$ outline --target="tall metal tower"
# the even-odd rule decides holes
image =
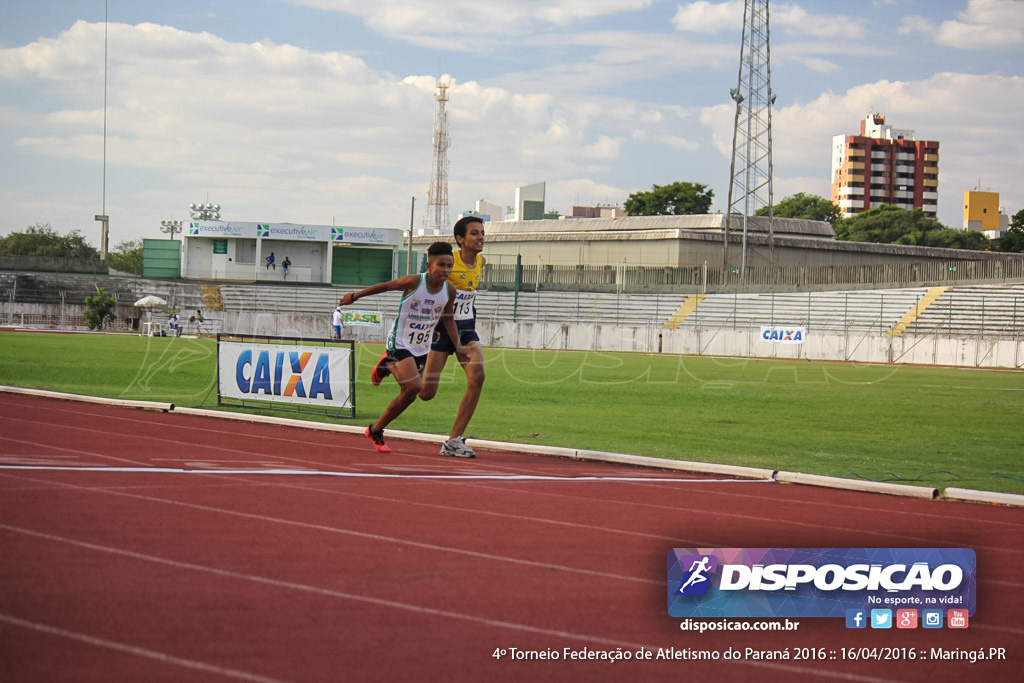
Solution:
[[[449,228],[448,191],[448,165],[447,150],[450,144],[448,120],[446,108],[449,84],[445,81],[438,81],[435,96],[437,103],[437,109],[435,114],[433,140],[433,161],[426,213],[424,217],[424,230],[426,234],[445,234]]]
[[[741,280],[745,279],[747,264],[747,244],[748,218],[764,207],[768,207],[769,233],[769,264],[774,264],[774,236],[773,225],[771,108],[776,98],[771,88],[770,68],[769,0],[746,0],[738,80],[737,87],[729,90],[736,105],[727,215],[725,223],[723,247],[723,268],[730,268],[729,255],[730,232],[737,222],[742,222],[742,255],[740,268]]]

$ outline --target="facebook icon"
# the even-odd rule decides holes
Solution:
[[[846,609],[846,628],[862,629],[867,627],[867,622],[866,611],[862,609]]]

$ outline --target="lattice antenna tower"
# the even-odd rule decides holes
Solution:
[[[769,264],[774,264],[773,197],[772,182],[772,143],[771,110],[775,100],[771,87],[769,26],[769,0],[745,0],[742,42],[737,86],[729,91],[736,104],[727,214],[725,224],[723,247],[723,268],[729,268],[729,246],[730,232],[736,222],[742,221],[742,240],[741,281],[745,278],[747,263],[747,244],[748,218],[764,207],[768,207]]]
[[[446,107],[449,97],[448,93],[449,85],[448,81],[438,81],[435,96],[437,103],[434,122],[433,141],[433,163],[424,225],[426,234],[445,234],[449,227],[448,190],[448,175],[449,165],[447,153],[450,142],[448,121]]]

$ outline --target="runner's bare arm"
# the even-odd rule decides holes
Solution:
[[[419,274],[413,274],[385,282],[376,284],[359,291],[346,293],[338,303],[343,306],[351,305],[361,298],[385,292],[402,290],[405,294],[409,294],[418,286],[420,278]]]

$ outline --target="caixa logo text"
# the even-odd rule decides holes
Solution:
[[[256,395],[261,392],[267,395],[332,400],[330,373],[330,356],[325,353],[316,354],[315,362],[310,362],[314,354],[310,352],[280,351],[259,351],[254,358],[252,349],[241,351],[236,363],[235,376],[238,389],[244,393]]]
[[[763,341],[776,342],[802,342],[804,339],[804,328],[789,329],[783,328],[763,328],[761,334]]]

